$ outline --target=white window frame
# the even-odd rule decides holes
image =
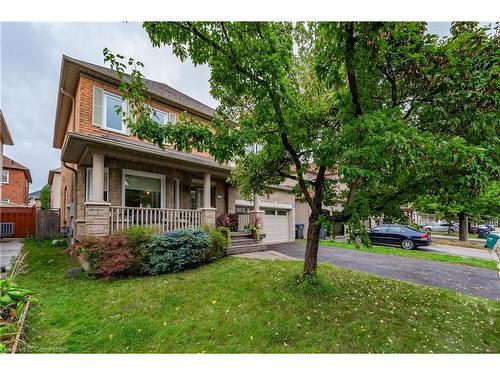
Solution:
[[[125,206],[125,194],[126,188],[125,183],[126,179],[126,175],[133,175],[143,177],[155,178],[161,180],[161,197],[160,208],[166,208],[166,179],[165,175],[139,171],[126,169],[122,169],[122,196],[121,198],[122,206]]]
[[[93,167],[89,167],[87,169],[86,167],[85,190],[85,201],[89,203],[92,199],[92,185],[91,180]],[[107,192],[107,196],[105,201],[109,202],[110,200],[109,187],[109,168],[105,167],[104,170],[104,175],[107,175],[107,178],[105,179],[106,183],[104,186],[103,196],[104,196],[104,192]]]
[[[0,176],[1,178],[0,182],[3,184],[9,184],[9,180],[10,176],[9,171],[8,169],[2,169],[2,175]],[[3,181],[3,173],[6,172],[6,181]]]
[[[174,179],[174,190],[173,188],[174,196],[174,209],[180,209],[181,207],[181,193],[180,180],[178,179]]]
[[[127,102],[120,96],[107,91],[101,88],[97,88],[102,90],[102,101],[101,105],[102,111],[102,124],[93,124],[99,126],[104,130],[118,133],[128,135],[129,133],[125,123],[125,118],[127,110]],[[112,97],[116,99],[121,100],[122,104],[122,129],[118,130],[107,126],[107,97]]]
[[[161,125],[166,125],[170,123],[171,123],[175,124],[177,120],[177,117],[175,113],[167,112],[154,108],[153,107],[154,112],[158,113],[163,115],[166,122],[165,122]],[[151,114],[152,118],[156,118],[154,117],[154,113]],[[171,121],[172,117],[170,116],[173,116],[174,121]]]

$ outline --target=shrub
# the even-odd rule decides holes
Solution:
[[[95,250],[99,241],[99,238],[90,236],[84,236],[82,240],[75,244],[70,246],[67,250],[68,253],[74,257],[78,258],[82,261],[87,262],[92,266],[94,265],[95,257],[96,253]]]
[[[128,240],[130,246],[131,246],[134,257],[134,263],[133,267],[136,274],[145,274],[149,273],[149,250],[148,246],[154,235],[158,234],[160,231],[159,227],[139,226],[131,226],[124,233]]]
[[[139,263],[134,255],[133,249],[126,236],[119,234],[101,238],[91,237],[89,236],[84,238],[78,243],[70,247],[68,251],[72,256],[77,257],[84,267],[84,263],[88,263],[90,271],[101,277],[107,278],[118,276],[125,276],[134,275],[139,273],[138,266]]]
[[[209,261],[210,259],[209,255],[210,251],[211,243],[209,236],[202,230],[184,229],[166,233],[162,233],[155,236],[149,246],[150,252],[149,264],[151,274],[159,274],[179,271],[189,268],[193,268]]]
[[[209,225],[203,225],[202,230],[209,236],[211,243],[211,247],[208,255],[210,259],[215,259],[223,257],[226,255],[226,251],[228,247],[229,237],[229,231],[222,229]]]
[[[233,214],[230,214],[224,213],[220,215],[219,215],[216,220],[216,226],[219,227],[223,227],[231,230],[238,226],[238,219],[237,215]]]
[[[110,235],[99,240],[96,247],[92,249],[95,262],[95,272],[98,276],[106,278],[114,276],[127,276],[137,274],[136,266],[137,262],[134,256],[132,248],[126,236],[120,235]]]

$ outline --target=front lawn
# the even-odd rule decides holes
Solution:
[[[495,270],[497,270],[497,265],[496,261],[469,257],[444,254],[433,252],[429,252],[422,249],[405,250],[401,248],[390,247],[374,245],[370,248],[365,246],[361,246],[358,248],[352,243],[329,240],[321,240],[319,244],[328,246],[361,251],[378,253],[390,255],[400,256],[451,263],[485,268]]]
[[[318,271],[325,277],[321,288],[298,287],[291,282],[301,269],[301,262],[247,260],[229,257],[198,269],[175,274],[106,281],[84,276],[69,280],[64,276],[67,269],[75,266],[74,261],[49,243],[25,245],[28,251],[28,272],[18,276],[18,284],[34,291],[40,302],[29,311],[27,339],[34,351],[64,352],[147,353],[221,353],[406,352],[500,352],[500,303],[444,290],[406,283],[339,268],[329,264],[321,264]]]

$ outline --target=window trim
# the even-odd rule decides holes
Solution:
[[[1,178],[0,183],[3,184],[9,184],[10,176],[9,170],[7,169],[2,169],[2,175],[0,176]],[[3,173],[6,172],[6,180],[4,183],[3,178]]]
[[[89,180],[89,175],[92,175],[92,167],[87,167],[86,169],[85,182],[85,202],[90,202],[91,200],[91,196],[90,191],[92,188],[92,184],[89,183],[90,179]],[[106,167],[104,168],[104,172],[105,176],[107,173],[108,177],[106,180],[106,183],[104,187],[104,192],[107,192],[106,202],[110,202],[109,185],[109,169],[110,168]]]
[[[153,111],[157,113],[162,114],[164,117],[166,122],[165,122],[161,125],[166,125],[171,123],[175,124],[177,121],[177,116],[175,113],[169,112],[164,111],[153,107]],[[172,122],[170,120],[170,116],[174,116],[175,120],[176,121]],[[154,117],[154,113],[151,113],[152,117]]]
[[[128,129],[125,123],[125,116],[127,109],[127,104],[125,100],[120,96],[107,91],[102,88],[103,93],[102,98],[102,124],[100,127],[104,130],[118,133],[127,135],[129,134]],[[123,113],[122,114],[122,129],[118,130],[107,126],[107,98],[108,96],[116,99],[121,100]]]
[[[125,185],[126,175],[133,175],[141,177],[155,178],[161,180],[161,193],[160,208],[166,208],[166,177],[165,175],[140,171],[127,169],[122,169],[122,182],[121,206],[125,207],[125,192],[126,190]]]

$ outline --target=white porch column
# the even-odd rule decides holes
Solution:
[[[209,173],[205,173],[204,176],[204,180],[203,201],[203,208],[210,208],[212,207],[211,202],[211,174]]]
[[[262,231],[261,234],[260,232],[259,238],[255,238],[256,240],[261,241],[262,239],[260,235],[264,235],[265,237],[265,232],[266,228],[264,226],[264,212],[260,210],[260,197],[255,193],[254,192],[253,199],[253,207],[251,211],[249,213],[250,221],[251,223],[257,221],[259,222],[259,225]],[[255,232],[254,235],[256,234]]]
[[[202,217],[201,218],[202,224],[216,225],[216,209],[211,207],[211,177],[210,173],[204,173],[204,178],[203,201],[203,207],[201,210]]]
[[[103,191],[104,193],[104,155],[100,154],[93,153],[92,184],[92,194],[91,201],[96,202],[103,202],[104,200]]]
[[[111,234],[110,209],[110,203],[104,201],[104,155],[97,153],[93,153],[92,156],[93,160],[92,171],[92,195],[90,201],[85,203],[85,232],[81,235],[100,236],[105,236]]]

